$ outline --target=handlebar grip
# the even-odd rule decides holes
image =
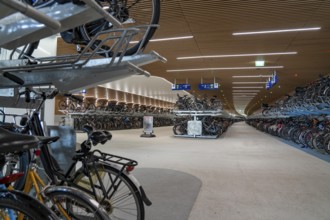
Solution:
[[[25,81],[20,78],[14,75],[9,73],[10,72],[5,72],[4,71],[3,76],[16,83],[20,85],[24,85]]]
[[[26,103],[30,103],[31,100],[30,91],[26,89],[24,93],[25,95],[25,101]]]

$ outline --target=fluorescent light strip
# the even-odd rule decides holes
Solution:
[[[177,40],[190,39],[194,37],[192,36],[183,36],[181,37],[164,38],[154,39],[152,39],[148,41],[153,42],[168,41]],[[130,43],[137,43],[140,41],[130,41]]]
[[[276,33],[293,32],[308,31],[312,31],[319,30],[322,28],[320,27],[312,27],[308,28],[303,28],[287,29],[273,30],[261,31],[245,32],[238,32],[231,34],[234,35],[245,35],[262,34]]]
[[[255,92],[260,92],[260,90],[233,90],[233,93],[240,92],[248,93]]]
[[[266,84],[266,82],[233,82],[233,84]]]
[[[255,96],[259,94],[256,94],[252,93],[246,94],[241,94],[235,93],[237,94],[233,94],[233,97],[238,96]]]
[[[211,55],[199,56],[181,57],[177,57],[178,60],[191,59],[197,59],[214,58],[222,58],[239,57],[257,56],[264,56],[281,55],[294,55],[298,53],[296,52],[275,52],[273,53],[260,53],[242,54],[236,54],[218,55]]]
[[[208,68],[204,68],[186,69],[182,69],[166,70],[166,72],[181,72],[196,71],[219,70],[239,70],[256,69],[273,69],[284,68],[284,66],[269,66],[265,67],[226,67]]]
[[[242,75],[238,76],[232,76],[232,78],[265,78],[272,77],[272,75]]]
[[[233,94],[248,94],[249,95],[253,94],[257,94],[259,93],[253,92],[247,92],[249,93],[245,92],[233,92]]]
[[[235,86],[231,88],[236,89],[264,89],[264,87],[260,86],[250,87],[246,87],[242,86],[244,87],[238,87],[240,86],[236,87]]]

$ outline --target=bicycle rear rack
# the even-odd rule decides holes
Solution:
[[[123,166],[123,168],[127,166],[137,166],[138,164],[138,162],[134,160],[127,158],[119,156],[106,153],[102,152],[99,150],[94,150],[93,152],[92,150],[93,156],[93,157],[98,159],[99,160]]]

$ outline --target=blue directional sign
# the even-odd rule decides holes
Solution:
[[[217,83],[200,83],[198,86],[199,90],[218,90],[219,88],[219,84]]]
[[[274,85],[278,83],[278,77],[276,71],[274,71],[274,72],[270,78],[266,81],[266,87],[264,87],[268,90],[271,89]]]
[[[191,85],[189,84],[172,84],[172,90],[191,90]]]
[[[278,79],[278,77],[276,71],[274,71],[274,75],[273,73],[271,80],[272,85],[273,87],[276,83],[277,85]]]
[[[272,87],[272,83],[271,80],[267,80],[266,85],[266,89],[268,90]]]

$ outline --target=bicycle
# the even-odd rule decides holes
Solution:
[[[41,194],[40,190],[38,196],[43,202],[46,197],[48,201],[52,203],[52,209],[58,214],[60,213],[65,216],[65,219],[79,219],[78,216],[77,210],[84,211],[84,217],[92,215],[92,219],[109,219],[103,209],[97,205],[97,202],[87,195],[76,189],[70,187],[49,185],[50,186],[45,187]],[[1,214],[7,213],[10,210],[15,210],[16,219],[20,220],[27,217],[30,219],[58,219],[53,212],[41,203],[28,195],[21,192],[15,191],[2,190],[0,194],[0,200]],[[17,153],[29,150],[37,147],[41,144],[47,144],[57,140],[59,137],[38,137],[11,132],[0,127],[0,153],[2,160],[2,166],[5,162],[4,158],[7,153]],[[16,180],[21,175],[14,174],[13,174],[0,178],[0,182],[9,186],[11,182]]]
[[[144,205],[151,205],[150,201],[147,197],[142,187],[136,179],[131,173],[138,163],[134,160],[110,154],[104,153],[98,150],[91,151],[91,147],[100,143],[103,144],[111,138],[111,134],[106,131],[95,131],[86,125],[83,129],[88,135],[88,139],[81,144],[81,148],[73,158],[72,164],[66,173],[61,172],[58,164],[51,154],[48,145],[44,143],[40,148],[41,152],[40,156],[41,162],[51,183],[57,185],[67,185],[83,191],[94,197],[104,208],[111,218],[142,220],[144,219]],[[41,98],[40,105],[34,110],[25,126],[33,135],[45,136],[39,116],[39,112],[44,103],[47,98],[54,98],[57,92],[55,90],[48,93],[36,91],[26,88],[28,92],[37,94]],[[77,171],[73,172],[77,166],[78,163],[82,164]]]

